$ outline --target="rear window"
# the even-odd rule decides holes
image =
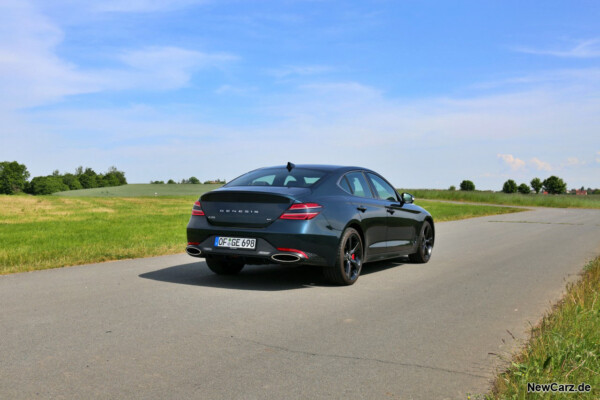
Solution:
[[[285,168],[278,168],[276,169],[263,169],[250,172],[239,177],[226,184],[227,187],[244,186],[260,186],[283,187],[310,187],[319,181],[327,172],[302,168],[294,168],[290,172]]]

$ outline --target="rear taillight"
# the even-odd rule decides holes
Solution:
[[[305,220],[309,220],[314,218],[321,212],[322,206],[316,203],[298,203],[294,204],[280,216],[280,219]]]
[[[205,214],[201,207],[201,203],[198,201],[197,200],[194,204],[192,211],[192,215],[195,216],[204,216]]]

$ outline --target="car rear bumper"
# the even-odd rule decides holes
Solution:
[[[339,240],[339,232],[329,228],[325,218],[316,218],[312,220],[278,220],[264,228],[245,228],[213,226],[203,216],[192,216],[187,226],[188,254],[198,257],[217,255],[235,257],[243,257],[246,264],[296,264],[334,266]],[[216,247],[214,239],[218,236],[223,236],[241,238],[253,238],[257,240],[255,249],[235,249]]]

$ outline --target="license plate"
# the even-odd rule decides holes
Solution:
[[[224,237],[220,237],[215,237],[214,247],[221,247],[235,249],[255,249],[256,245],[256,239],[252,238],[244,238]]]

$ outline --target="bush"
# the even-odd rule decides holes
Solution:
[[[448,190],[451,191],[455,191],[456,189],[457,188],[453,185],[451,185]]]
[[[11,162],[0,162],[0,194],[12,194],[23,191],[26,187],[29,176],[29,172],[24,164],[20,164],[15,161]]]
[[[527,184],[523,183],[521,184],[520,184],[518,188],[518,192],[522,194],[529,194],[531,191],[531,189]]]
[[[518,189],[517,185],[515,181],[511,179],[508,179],[503,185],[502,191],[505,193],[517,193]]]
[[[50,176],[45,176],[47,177],[40,176],[33,178],[29,184],[27,189],[28,193],[36,195],[47,195],[58,192],[63,191],[69,190],[69,186],[65,184],[60,176]]]
[[[460,185],[460,190],[465,191],[473,191],[475,190],[475,186],[473,182],[469,180],[463,180]]]
[[[551,176],[543,181],[542,185],[543,185],[544,190],[551,194],[561,194],[566,193],[567,188],[567,184],[560,178],[556,176]]]

